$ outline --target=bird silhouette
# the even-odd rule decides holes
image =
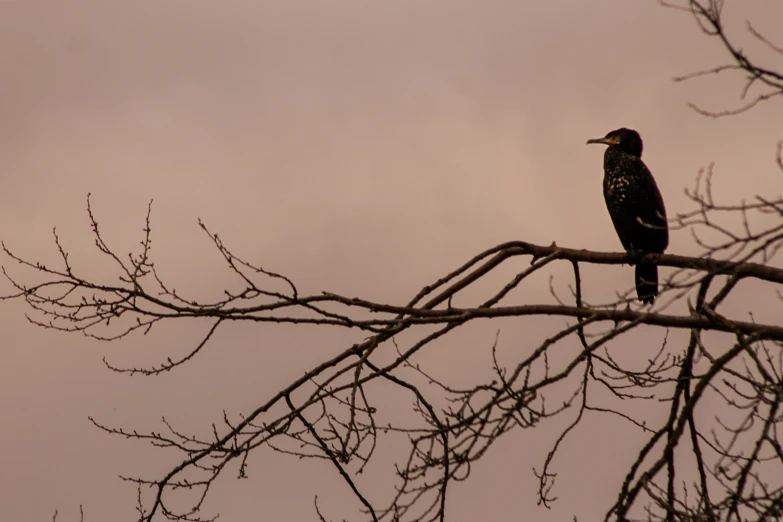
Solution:
[[[610,132],[603,138],[587,140],[588,144],[595,143],[608,145],[604,155],[604,169],[603,188],[606,205],[618,236],[626,252],[636,258],[635,280],[638,299],[644,303],[653,303],[658,293],[658,271],[656,262],[644,258],[645,253],[663,253],[668,245],[668,228],[664,203],[652,174],[641,159],[643,145],[640,135],[634,130],[622,128]]]

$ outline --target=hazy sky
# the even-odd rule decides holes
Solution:
[[[139,244],[147,202],[154,197],[153,226],[157,267],[177,287],[197,296],[212,296],[231,280],[196,223],[200,217],[241,255],[294,278],[305,292],[324,290],[398,303],[476,253],[509,239],[617,252],[620,247],[604,206],[601,189],[602,148],[584,143],[622,125],[639,130],[645,142],[645,160],[658,181],[670,216],[691,209],[683,193],[700,169],[714,161],[718,194],[732,201],[781,190],[774,166],[775,143],[782,138],[780,99],[736,118],[711,120],[688,109],[689,100],[714,110],[737,106],[740,81],[713,77],[675,84],[673,77],[724,62],[719,43],[702,35],[690,16],[660,7],[656,1],[380,0],[92,0],[0,0],[0,238],[14,250],[34,259],[54,259],[51,229],[56,226],[74,261],[95,275],[112,273],[92,247],[84,204],[88,192],[107,238],[122,253]],[[158,429],[161,415],[201,429],[220,417],[221,411],[246,412],[321,357],[362,337],[360,333],[231,325],[208,351],[177,372],[156,378],[118,376],[103,368],[102,356],[117,364],[154,363],[191,346],[206,325],[172,324],[147,337],[136,336],[111,345],[45,331],[26,323],[23,302],[0,303],[0,519],[17,522],[50,520],[56,508],[62,521],[78,520],[78,504],[85,504],[86,522],[131,520],[136,493],[116,475],[162,471],[168,463],[146,446],[105,435],[90,425],[87,416],[126,427]],[[606,509],[622,467],[607,471],[600,464],[615,451],[620,465],[635,453],[594,426],[579,433],[562,457],[575,467],[556,492],[562,499],[551,512],[536,506],[532,466],[539,465],[552,435],[519,433],[503,439],[452,497],[450,520],[587,520]],[[224,520],[314,521],[313,494],[329,499],[333,518],[352,515],[355,502],[328,463],[301,462],[266,453],[255,458],[247,482],[224,477],[208,507]],[[475,343],[490,344],[495,326],[465,333],[458,346],[423,358],[443,374],[465,382],[475,381]],[[780,33],[783,3],[772,0],[726,2],[729,30],[743,42],[745,19],[770,36]],[[585,289],[596,301],[631,287],[632,274],[595,270]],[[687,232],[672,233],[670,252],[697,253]],[[549,300],[546,280],[523,299]]]

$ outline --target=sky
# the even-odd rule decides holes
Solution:
[[[232,280],[197,223],[200,218],[239,254],[293,278],[306,292],[326,291],[400,304],[424,286],[483,250],[511,239],[612,252],[621,249],[602,200],[602,148],[584,143],[620,126],[638,129],[645,143],[644,160],[655,176],[671,217],[693,208],[683,193],[701,169],[714,163],[716,194],[728,202],[781,192],[773,154],[782,136],[779,99],[734,118],[712,119],[694,113],[688,102],[716,110],[740,106],[738,78],[713,76],[677,83],[672,78],[725,63],[724,51],[685,14],[661,7],[657,1],[395,0],[220,0],[0,0],[0,237],[14,252],[43,262],[57,259],[51,231],[55,227],[77,266],[100,278],[113,273],[93,247],[86,211],[88,193],[106,239],[122,253],[137,247],[151,199],[156,266],[175,287],[200,298],[215,295]],[[85,521],[132,520],[136,491],[117,476],[163,471],[166,461],[146,446],[100,433],[87,419],[141,428],[158,427],[161,416],[201,428],[220,418],[223,410],[245,412],[328,354],[360,338],[362,333],[231,324],[210,349],[179,371],[156,378],[118,376],[105,368],[102,357],[115,364],[152,363],[191,346],[206,325],[166,324],[152,334],[105,343],[37,328],[26,321],[23,302],[0,301],[0,512],[4,521],[47,521],[59,509],[59,522],[78,520],[78,505],[84,505]],[[598,424],[586,427],[562,457],[571,471],[560,478],[557,503],[551,511],[536,505],[533,466],[539,465],[553,432],[520,435],[501,440],[454,497],[450,520],[588,520],[603,513],[634,446],[607,436]],[[313,495],[328,499],[333,518],[353,516],[356,502],[327,463],[302,462],[268,453],[256,457],[249,480],[222,479],[208,505],[225,520],[314,521]],[[455,381],[471,382],[497,327],[487,324],[456,339],[454,348],[422,356],[425,362]],[[764,60],[773,57],[746,37],[745,20],[770,36],[779,33],[783,4],[770,0],[726,2],[725,13],[730,33]],[[598,301],[630,288],[632,275],[594,269],[584,289]],[[696,254],[699,250],[686,231],[672,233],[669,253]],[[523,296],[530,301],[551,299],[544,279]],[[532,325],[525,335],[544,336],[546,324]],[[368,490],[382,492],[386,479],[379,478]],[[607,454],[620,464],[606,467]]]

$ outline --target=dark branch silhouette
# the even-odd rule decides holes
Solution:
[[[745,84],[740,93],[740,99],[744,101],[738,108],[717,111],[704,109],[695,104],[690,104],[691,108],[701,115],[714,118],[737,115],[752,109],[761,103],[783,95],[783,73],[773,67],[762,65],[734,42],[736,38],[727,33],[723,17],[724,0],[683,0],[678,2],[659,0],[660,4],[666,7],[683,11],[692,15],[700,30],[707,36],[717,38],[721,45],[729,55],[730,63],[709,68],[677,77],[674,81],[684,81],[700,77],[729,73],[739,73],[745,77]],[[751,40],[783,58],[783,41],[774,42],[757,30],[750,21],[746,21],[745,28]]]
[[[656,306],[640,306],[627,291],[608,303],[589,303],[582,288],[580,266],[587,264],[619,265],[633,261],[624,253],[607,253],[512,241],[487,250],[421,290],[408,302],[397,306],[334,293],[302,294],[292,279],[238,257],[205,224],[199,223],[240,286],[210,302],[196,302],[177,293],[155,269],[151,248],[151,212],[148,208],[139,253],[122,256],[108,247],[88,199],[87,208],[97,250],[117,268],[116,284],[94,283],[80,275],[56,231],[53,239],[62,262],[56,267],[30,261],[2,244],[7,256],[35,275],[39,282],[27,284],[4,268],[3,273],[16,291],[4,298],[23,298],[34,312],[27,318],[38,326],[110,340],[153,330],[158,321],[194,317],[212,323],[204,338],[184,357],[126,369],[105,361],[111,371],[156,375],[176,369],[206,349],[215,331],[235,321],[328,325],[361,331],[368,337],[319,364],[238,419],[226,415],[202,438],[186,435],[164,419],[164,431],[143,432],[92,422],[105,432],[147,441],[181,455],[180,464],[158,478],[122,477],[138,486],[140,520],[152,520],[157,515],[176,520],[212,520],[200,513],[211,486],[233,461],[239,477],[248,474],[248,454],[264,448],[289,454],[329,460],[363,506],[369,520],[445,520],[448,484],[468,478],[472,462],[482,457],[498,437],[514,429],[530,429],[560,414],[572,417],[537,471],[540,504],[548,506],[555,501],[556,455],[574,428],[593,415],[615,415],[648,436],[606,516],[627,519],[644,509],[651,520],[695,517],[746,520],[751,512],[764,521],[781,510],[783,486],[764,474],[772,458],[783,464],[778,431],[783,390],[781,359],[783,326],[743,320],[721,311],[734,290],[749,280],[779,286],[783,281],[783,270],[768,263],[783,243],[783,199],[761,199],[742,205],[720,205],[713,200],[711,173],[702,174],[689,194],[697,209],[672,219],[673,228],[688,229],[705,251],[701,256],[655,255],[656,263],[670,269]],[[465,389],[453,388],[415,363],[417,353],[472,320],[550,315],[576,319],[508,365],[499,364],[492,345],[493,380]],[[398,487],[386,505],[373,504],[363,494],[358,478],[378,446],[397,436],[407,437],[410,453],[397,467]],[[567,263],[573,270],[572,294],[565,300],[553,292],[554,303],[506,304],[513,291],[557,263]],[[663,340],[643,368],[629,368],[615,361],[611,344],[644,327],[662,328]],[[421,421],[411,426],[390,426],[373,403],[374,388],[383,381],[410,396]],[[503,265],[522,259],[527,262],[486,301],[456,307],[462,291]],[[747,417],[739,425],[719,420],[705,427],[693,415],[705,394],[722,396],[728,409]],[[624,400],[642,401],[666,397],[670,407],[667,421],[658,427],[622,405]],[[676,447],[691,446],[699,481],[687,487],[675,479],[687,465],[674,458]],[[176,511],[166,502],[168,492],[189,489],[195,494],[189,508]],[[721,333],[734,344],[726,349],[703,342],[704,334]],[[556,345],[573,355],[557,365],[547,355]],[[686,332],[686,346],[669,346],[669,332]],[[400,346],[397,340],[402,332],[421,332],[417,340]],[[758,215],[777,217],[764,228],[750,226]],[[740,216],[739,232],[724,224],[726,216]],[[547,397],[562,397],[563,389],[570,389],[565,399],[547,403]]]
[[[605,520],[769,522],[783,518],[783,326],[737,315],[738,289],[748,286],[774,289],[780,306],[783,269],[772,262],[783,244],[783,198],[761,196],[741,204],[717,202],[712,193],[713,167],[699,174],[693,189],[686,191],[694,209],[668,220],[672,233],[689,233],[701,252],[698,256],[647,254],[666,273],[655,305],[639,305],[629,288],[607,302],[593,302],[582,286],[585,265],[621,265],[637,262],[625,253],[609,253],[513,241],[486,250],[422,289],[406,303],[386,303],[326,292],[302,294],[292,278],[240,257],[203,223],[198,223],[225,263],[232,287],[210,301],[193,300],[175,290],[155,268],[152,252],[151,203],[147,213],[139,250],[126,256],[107,245],[87,196],[87,209],[97,252],[115,268],[115,281],[99,283],[70,262],[67,247],[55,230],[54,243],[60,257],[58,265],[42,265],[3,243],[2,248],[15,268],[2,270],[13,289],[1,299],[23,299],[31,309],[27,320],[41,327],[109,341],[152,331],[162,321],[190,318],[210,324],[205,336],[185,355],[128,368],[103,360],[111,371],[155,377],[177,369],[208,349],[216,331],[238,321],[338,327],[356,331],[357,342],[317,364],[240,416],[225,414],[196,435],[186,434],[164,418],[156,431],[91,422],[107,433],[144,441],[177,456],[178,463],[159,477],[121,477],[135,486],[139,521],[169,520],[208,521],[217,516],[202,513],[213,484],[228,470],[242,479],[251,473],[249,455],[264,451],[327,460],[361,505],[360,520],[446,521],[452,484],[469,478],[472,464],[484,456],[501,436],[514,430],[536,429],[558,416],[565,420],[536,470],[539,504],[548,507],[556,501],[560,451],[580,425],[609,416],[637,431],[643,441],[607,509]],[[564,325],[542,340],[525,339],[524,347],[502,362],[497,350],[503,336],[499,330],[484,354],[494,377],[460,389],[420,362],[418,355],[472,321],[557,315]],[[680,78],[736,71],[748,76],[742,96],[754,96],[744,107],[721,112],[697,111],[713,117],[739,113],[783,93],[783,75],[757,63],[735,45],[723,26],[722,0],[662,3],[690,13],[707,35],[718,38],[732,62]],[[382,501],[366,495],[361,473],[380,449],[400,442],[407,448],[395,466],[396,486]],[[573,275],[567,296],[561,296],[553,283],[549,301],[519,305],[518,290],[535,278],[550,277],[557,265],[565,265]],[[392,390],[411,404],[411,421],[391,424],[375,398]],[[494,288],[488,275],[513,262],[517,273]],[[470,302],[463,291],[480,284],[493,289],[488,299]],[[780,55],[782,47],[747,24],[750,37]],[[620,357],[630,348],[641,357],[632,365]],[[320,521],[330,520],[315,497],[313,506]],[[783,143],[774,161],[783,176]]]

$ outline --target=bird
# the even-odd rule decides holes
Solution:
[[[652,304],[658,294],[658,272],[656,262],[644,259],[645,253],[663,253],[668,245],[668,226],[663,198],[650,171],[641,159],[643,146],[642,139],[637,131],[625,128],[611,131],[602,138],[588,140],[586,144],[603,144],[608,145],[604,155],[604,167],[603,190],[606,205],[615,229],[624,248],[629,255],[636,258],[635,281],[638,299],[644,304]]]

